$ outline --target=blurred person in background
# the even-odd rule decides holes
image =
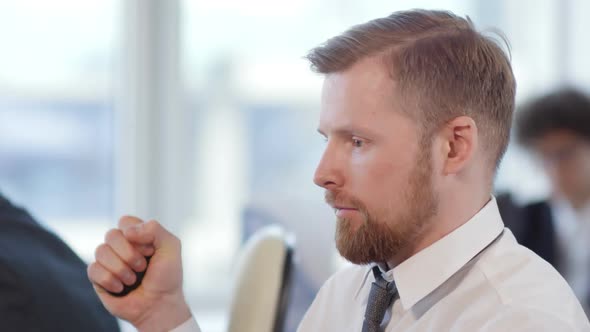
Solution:
[[[299,331],[453,331],[590,331],[590,325],[579,303],[565,281],[555,269],[529,250],[519,245],[510,231],[504,228],[492,190],[493,179],[508,142],[514,106],[515,84],[510,61],[495,40],[476,31],[471,21],[448,12],[414,10],[400,12],[356,26],[311,51],[308,57],[314,70],[325,75],[319,131],[326,139],[324,153],[315,172],[314,182],[326,190],[326,200],[337,216],[336,245],[341,255],[354,264],[331,277],[322,288],[300,324]],[[148,222],[125,216],[96,250],[96,261],[89,266],[88,273],[102,301],[112,313],[129,321],[141,331],[200,331],[182,294],[181,241],[155,221]],[[109,292],[119,292],[136,281],[133,273],[146,269],[145,256],[151,256],[151,262],[140,287],[124,297],[113,297]]]
[[[582,92],[572,88],[563,88],[532,100],[523,106],[516,118],[516,132],[518,142],[532,152],[542,165],[550,180],[553,193],[549,199],[520,206],[507,195],[499,199],[501,213],[506,224],[514,233],[520,243],[528,247],[550,263],[565,277],[582,303],[588,315],[590,307],[590,97]]]
[[[25,332],[34,331],[56,331],[117,332],[119,328],[116,319],[108,313],[100,302],[86,276],[86,264],[58,237],[44,228],[26,211],[10,203],[7,199],[0,195],[0,330]]]

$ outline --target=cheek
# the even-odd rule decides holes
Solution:
[[[587,187],[590,186],[590,152],[585,155],[582,155],[575,165],[575,169],[573,169],[568,173],[568,177],[572,184],[580,187],[580,190],[588,190]]]
[[[382,200],[396,200],[407,188],[409,175],[413,165],[409,161],[392,160],[396,155],[390,155],[386,157],[382,157],[376,154],[369,154],[361,158],[357,158],[353,160],[351,173],[353,176],[351,183],[354,192],[367,196],[367,198],[358,197],[366,201],[368,199],[377,201]]]
[[[590,149],[589,149],[582,155],[580,159],[581,159],[580,164],[581,164],[580,169],[580,174],[584,174],[586,177],[590,179]]]
[[[553,170],[550,175],[554,183],[558,188],[567,192],[575,191],[575,188],[580,185],[580,175],[581,175],[579,166],[572,163],[566,165],[562,165]]]
[[[572,167],[570,166],[561,165],[561,166],[555,168],[551,170],[550,171],[552,178],[558,183],[562,185],[569,183],[573,177],[572,178],[571,172],[572,174]]]

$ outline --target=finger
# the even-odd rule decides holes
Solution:
[[[149,257],[153,255],[155,251],[154,247],[151,245],[134,245],[135,249],[143,256],[145,257]]]
[[[110,292],[117,293],[123,291],[124,287],[121,281],[113,274],[101,265],[100,263],[94,262],[88,266],[87,270],[87,274],[89,279],[93,284],[101,289],[106,290]]]
[[[145,256],[130,243],[127,240],[119,229],[112,229],[106,233],[105,238],[105,243],[112,248],[115,253],[119,257],[130,267],[135,271],[139,272],[144,271],[147,266]]]
[[[135,274],[129,266],[124,262],[122,258],[117,255],[111,247],[107,244],[102,244],[97,248],[95,253],[96,261],[106,269],[110,272],[122,282],[127,285],[131,285],[135,282],[136,278]]]
[[[124,216],[119,219],[118,226],[119,229],[123,230],[129,227],[131,227],[138,224],[143,224],[144,222],[143,220],[137,217],[133,216]]]
[[[139,224],[143,224],[144,222],[143,220],[137,217],[133,216],[124,216],[120,218],[118,225],[119,229],[123,231],[127,228],[132,227]],[[138,245],[133,242],[133,246],[145,257],[153,256],[155,250],[154,250],[153,246],[149,245]]]
[[[171,233],[169,232],[156,221],[153,220],[142,224],[137,224],[131,227],[124,229],[123,233],[128,240],[135,243],[153,245],[154,249],[157,251],[161,249],[171,249],[179,252],[180,240]]]

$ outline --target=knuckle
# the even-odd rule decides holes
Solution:
[[[120,255],[121,257],[126,264],[130,265],[134,264],[133,263],[139,256],[132,251],[128,251],[124,253],[121,253]]]
[[[142,220],[134,216],[128,215],[124,215],[119,219],[118,226],[121,227],[127,226],[140,223],[142,222]]]
[[[96,264],[98,263],[93,263],[89,265],[88,266],[86,270],[88,279],[89,278],[92,281],[94,281],[94,278],[96,274]]]
[[[128,274],[129,274],[128,269],[124,266],[119,266],[114,272],[118,277],[122,279]]]
[[[172,237],[174,245],[178,250],[181,250],[182,246],[182,244],[181,240],[177,237],[173,235]]]
[[[120,230],[116,229],[110,229],[105,235],[105,242],[107,243],[111,243],[115,241],[119,238],[121,234]]]
[[[146,228],[147,228],[152,231],[155,231],[163,227],[161,225],[157,220],[150,220],[150,221],[146,223]]]
[[[104,260],[107,254],[110,250],[108,245],[104,243],[102,243],[96,248],[95,253],[95,259],[98,261]]]
[[[116,283],[117,282],[113,275],[109,273],[106,273],[102,274],[97,278],[98,280],[97,284],[102,285],[100,286],[107,287],[108,285],[112,285]]]
[[[140,253],[140,256],[151,256],[153,253],[154,249],[153,247],[148,245],[145,245],[139,248],[138,249]]]
[[[95,263],[88,267],[88,275],[90,280],[94,283],[99,285],[103,287],[109,284],[109,283],[113,282],[114,279],[110,273],[104,269],[101,268]]]
[[[120,254],[120,265],[123,265],[122,269],[124,269],[132,265],[134,261],[136,256],[134,254],[130,254],[124,255]]]

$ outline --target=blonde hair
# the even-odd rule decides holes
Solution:
[[[306,57],[311,63],[312,70],[325,74],[344,71],[363,58],[380,56],[391,77],[396,83],[396,95],[399,99],[401,109],[420,124],[426,136],[455,117],[464,115],[473,118],[478,127],[484,151],[488,151],[494,166],[498,166],[507,148],[514,109],[516,85],[509,58],[495,39],[477,32],[469,18],[463,18],[446,11],[420,10],[412,10],[399,12],[355,26],[310,51]],[[506,44],[506,38],[498,34]]]

